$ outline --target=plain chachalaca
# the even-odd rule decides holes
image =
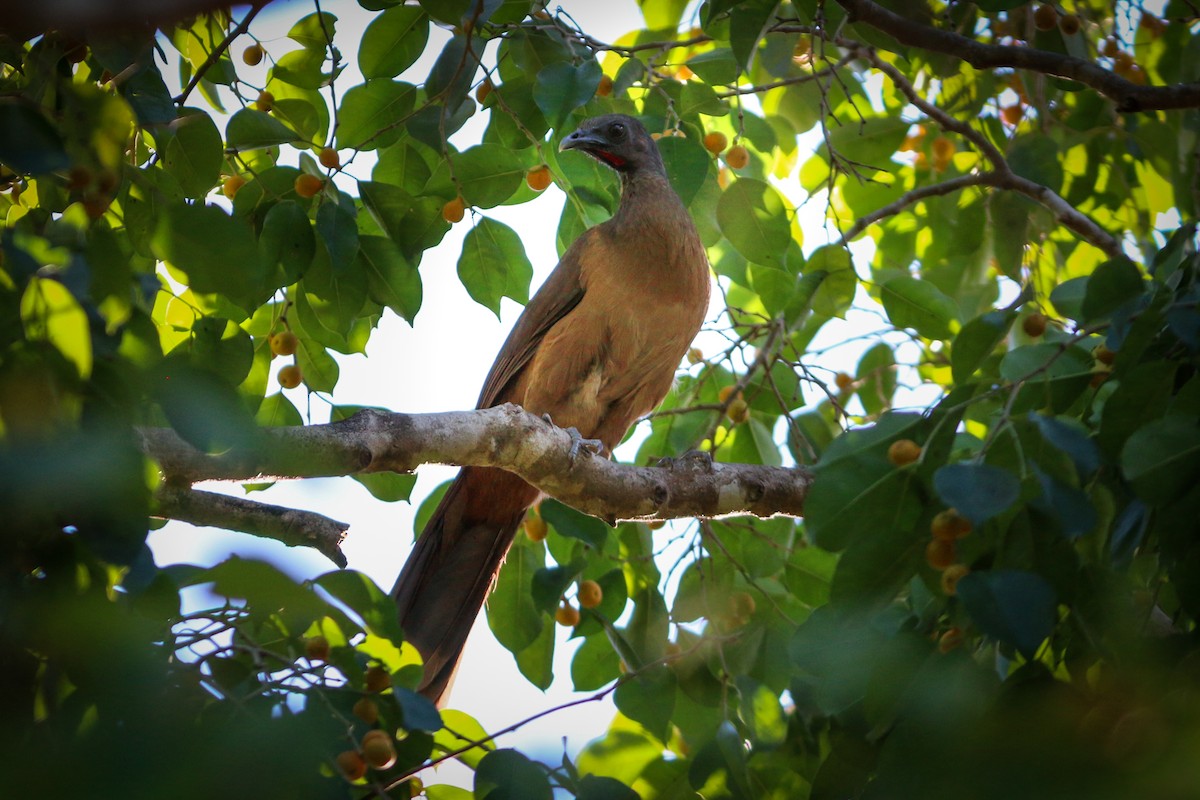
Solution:
[[[582,233],[528,304],[501,349],[485,381],[477,408],[511,402],[598,441],[610,453],[635,421],[655,408],[668,392],[681,359],[701,326],[709,300],[709,264],[691,217],[670,184],[656,144],[639,121],[623,114],[591,118],[562,140],[560,150],[580,150],[614,169],[621,178],[621,201],[613,218]],[[451,681],[469,633],[528,507],[537,499],[539,491],[511,473],[495,468],[462,468],[421,533],[392,591],[403,630],[425,660],[422,693],[439,702]]]

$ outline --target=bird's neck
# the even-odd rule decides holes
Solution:
[[[622,226],[657,217],[669,218],[679,211],[686,213],[678,196],[672,188],[666,175],[655,170],[621,174],[621,196],[619,205],[613,219],[617,225]],[[647,215],[647,211],[654,211],[654,214]]]

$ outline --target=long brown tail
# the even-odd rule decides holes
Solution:
[[[420,692],[438,703],[451,684],[465,643],[528,506],[536,499],[538,491],[511,473],[491,468],[464,468],[450,486],[417,541],[392,590],[403,630],[425,660],[425,670]]]

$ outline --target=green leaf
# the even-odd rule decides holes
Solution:
[[[864,408],[868,415],[876,415],[890,408],[896,391],[898,381],[894,350],[890,344],[880,343],[869,349],[859,361],[856,372],[858,387],[856,392]]]
[[[657,144],[672,186],[686,207],[697,195],[709,172],[711,157],[704,148],[687,138],[675,137],[663,137]]]
[[[492,751],[480,761],[475,771],[474,796],[480,800],[552,800],[553,794],[545,770],[517,751],[508,749]]]
[[[858,281],[849,253],[845,248],[827,245],[815,250],[805,264],[803,271],[805,275],[824,274],[823,279],[812,297],[812,308],[816,313],[830,317],[842,317],[850,307],[857,289]]]
[[[635,677],[619,685],[614,694],[614,702],[618,710],[627,717],[639,723],[662,742],[668,741],[671,719],[675,706],[677,680],[673,671],[661,664],[640,670]]]
[[[242,220],[233,218],[216,206],[173,204],[164,209],[152,242],[155,255],[187,273],[190,288],[196,292],[221,294],[249,313],[268,297],[270,290],[265,287],[265,271],[259,257],[258,246],[250,229]]]
[[[934,486],[943,500],[977,526],[1009,509],[1020,495],[1020,482],[1010,471],[989,464],[971,463],[961,463],[942,466],[934,473]]]
[[[446,752],[457,751],[471,742],[486,740],[489,735],[478,721],[464,712],[453,709],[446,709],[440,713],[445,726],[434,734],[435,746]],[[491,751],[489,743],[481,746],[477,745],[455,757],[469,767],[474,768]]]
[[[329,83],[331,76],[323,71],[325,56],[321,50],[302,49],[287,53],[277,59],[270,72],[271,79],[304,89],[314,90],[322,88]]]
[[[436,706],[427,698],[409,689],[402,687],[393,687],[393,693],[401,709],[404,728],[409,731],[422,731],[428,733],[434,733],[441,730],[444,726],[443,719]]]
[[[957,596],[974,623],[987,635],[1014,647],[1028,659],[1034,658],[1042,642],[1052,633],[1057,621],[1057,602],[1054,590],[1040,575],[1020,570],[989,570],[969,573],[957,583]]]
[[[182,438],[203,452],[215,453],[246,446],[253,442],[258,433],[253,419],[234,389],[207,370],[198,369],[178,356],[163,361],[156,369],[151,382],[152,395],[162,408],[172,426]]]
[[[599,64],[590,58],[578,66],[568,62],[558,62],[547,65],[538,72],[533,89],[533,99],[552,127],[558,127],[569,114],[587,102],[594,96],[602,74]]]
[[[263,264],[268,267],[278,265],[282,267],[284,279],[280,285],[285,286],[294,283],[302,277],[312,263],[316,249],[316,240],[311,222],[305,210],[296,201],[288,199],[277,203],[271,207],[263,221],[259,242],[259,253]]]
[[[363,236],[360,240],[360,250],[358,256],[359,268],[366,274],[369,297],[375,302],[388,307],[411,324],[422,303],[422,282],[418,270],[410,265],[393,242],[383,237]]]
[[[706,83],[711,86],[715,85],[730,84],[736,80],[739,69],[737,62],[729,48],[716,48],[691,57],[686,63],[690,69]]]
[[[275,427],[298,426],[303,424],[303,418],[293,404],[279,391],[264,398],[258,409],[255,418],[256,424],[262,427]]]
[[[1122,471],[1138,495],[1150,505],[1164,505],[1178,498],[1195,486],[1200,475],[1200,433],[1195,416],[1169,415],[1161,419],[1150,422],[1130,435],[1121,451],[1120,462]]]
[[[759,42],[769,21],[777,6],[776,0],[746,0],[738,4],[737,13],[730,15],[729,42],[736,62],[741,70],[749,71]]]
[[[641,795],[619,781],[611,777],[588,774],[581,778],[576,795],[576,800],[641,800]]]
[[[451,157],[454,180],[451,180],[451,165],[444,163],[436,170],[425,190],[426,194],[437,194],[444,197],[453,197],[460,192],[467,205],[482,208],[491,208],[508,200],[523,184],[526,168],[525,163],[518,153],[502,145],[486,143],[468,149],[457,155]]]
[[[518,537],[499,572],[494,589],[486,603],[488,624],[496,638],[503,646],[515,655],[531,646],[542,633],[544,618],[541,612],[535,606],[532,595],[532,578],[536,571],[544,565],[545,559],[544,548],[540,543],[532,543],[525,537]]]
[[[1015,138],[1006,153],[1011,170],[1018,175],[1048,188],[1057,193],[1061,191],[1064,174],[1057,143],[1050,136],[1040,133],[1026,133]]]
[[[580,540],[598,550],[602,550],[612,528],[599,519],[586,515],[552,499],[546,499],[539,506],[541,515],[560,535]]]
[[[291,28],[288,33],[288,37],[307,48],[322,50],[333,40],[335,32],[335,24],[338,17],[326,12],[308,14],[298,20]]]
[[[485,217],[466,235],[458,263],[458,276],[473,299],[499,316],[501,298],[509,297],[523,304],[528,301],[528,292],[533,270],[519,236],[507,225]]]
[[[847,458],[819,468],[806,502],[806,521],[808,534],[818,546],[831,551],[841,550],[857,539],[876,537],[887,531],[904,531],[919,513],[921,501],[910,473],[894,469],[881,452]]]
[[[90,328],[86,312],[63,283],[56,279],[35,277],[30,279],[21,300],[20,317],[24,324],[25,335],[31,340],[48,342],[75,366],[78,376],[86,380],[91,376],[93,368],[93,349]]]
[[[2,97],[0,101],[0,161],[12,168],[16,173],[39,174],[64,169],[70,166],[71,162],[60,133],[35,107],[25,103],[16,97]]]
[[[363,33],[358,55],[358,64],[364,78],[391,78],[399,74],[413,64],[423,51],[427,43],[430,25],[428,16],[420,7],[400,5],[386,10],[372,21]]]
[[[581,559],[569,565],[539,568],[534,574],[532,581],[532,595],[535,605],[542,611],[552,616],[559,604],[560,598],[586,565]]]
[[[169,126],[172,135],[168,138],[164,159],[164,167],[175,177],[185,195],[192,198],[200,198],[207,194],[218,181],[224,156],[221,136],[211,118],[206,113],[192,109],[185,109],[182,116]]]
[[[416,475],[391,472],[378,472],[353,475],[352,478],[366,488],[373,497],[384,502],[395,502],[408,501],[416,481]]]
[[[543,617],[541,632],[533,643],[515,655],[515,660],[522,675],[533,685],[544,691],[549,688],[553,681],[553,660],[556,635],[555,630],[556,624],[550,617]]]
[[[319,238],[336,273],[347,272],[349,266],[353,264],[360,245],[356,217],[356,208],[346,195],[339,195],[339,201],[335,203],[325,202],[320,205],[317,212],[315,226]]]
[[[269,147],[286,143],[293,143],[302,141],[301,137],[294,131],[268,114],[255,109],[243,108],[232,116],[226,126],[226,142],[229,147],[238,150],[251,150]]]
[[[831,129],[828,143],[837,154],[858,164],[880,168],[888,166],[892,156],[902,144],[910,126],[909,122],[897,116],[869,118],[862,122],[848,121]]]
[[[790,212],[783,199],[774,188],[763,182],[752,178],[740,178],[722,192],[717,205],[717,219],[723,234],[745,258],[755,263],[772,264],[784,269],[784,257],[791,239]]]
[[[1126,257],[1122,256],[1099,264],[1088,278],[1082,306],[1082,321],[1089,323],[1108,318],[1118,307],[1135,298],[1143,293],[1145,285],[1138,267]]]
[[[956,303],[928,281],[909,276],[899,276],[888,281],[882,286],[881,297],[884,308],[893,324],[899,327],[913,328],[923,337],[936,340],[949,338],[958,326],[958,308]]]
[[[962,383],[971,378],[984,362],[1000,345],[1005,339],[1017,314],[1013,311],[1004,312],[992,311],[970,320],[955,337],[951,353],[952,376],[956,383]]]
[[[363,271],[352,269],[337,271],[332,268],[327,258],[322,257],[315,260],[312,266],[298,285],[298,289],[315,318],[322,327],[343,338],[347,335],[366,302],[367,288],[367,278]],[[316,331],[309,330],[315,335]]]
[[[576,692],[594,691],[618,678],[620,674],[620,659],[605,634],[600,633],[586,637],[572,658],[571,667],[572,686]]]
[[[404,637],[397,618],[395,603],[388,593],[384,592],[370,577],[353,569],[328,572],[314,579],[313,583],[337,599],[363,621],[368,630],[397,644],[403,641]]]
[[[323,347],[304,343],[302,339],[302,345],[296,356],[296,362],[303,372],[304,378],[304,383],[310,390],[320,392],[332,392],[338,381],[340,370],[336,361]]]
[[[416,88],[410,84],[381,78],[369,80],[349,89],[343,97],[339,112],[339,125],[336,135],[338,149],[359,149],[370,150],[387,146],[399,140],[404,128],[398,124],[412,112],[416,97]]]

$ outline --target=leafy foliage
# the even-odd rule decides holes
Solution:
[[[1194,627],[1200,614],[1200,264],[1196,235],[1197,25],[1191,5],[1172,1],[1158,17],[1138,3],[1074,3],[1073,19],[1016,1],[887,5],[909,15],[891,24],[874,2],[639,1],[646,27],[606,44],[524,0],[360,0],[374,16],[356,43],[322,10],[300,17],[260,70],[234,62],[230,45],[248,41],[259,10],[202,13],[152,35],[97,31],[0,37],[0,479],[0,674],[7,692],[0,747],[12,795],[212,796],[235,785],[246,796],[410,796],[421,768],[454,756],[476,772],[475,797],[1014,797],[1174,795],[1197,780],[1191,744],[1200,732]],[[525,303],[533,271],[517,232],[481,211],[532,199],[525,173],[545,165],[568,196],[556,231],[560,249],[615,209],[616,178],[556,144],[584,117],[614,111],[636,114],[655,132],[672,182],[695,217],[725,299],[722,352],[695,353],[638,447],[641,464],[699,447],[722,461],[810,465],[815,476],[804,519],[713,519],[675,528],[684,555],[660,559],[661,535],[640,522],[611,527],[551,500],[540,505],[508,558],[487,608],[490,628],[537,687],[554,681],[555,615],[590,580],[603,596],[578,614],[570,678],[578,691],[612,693],[619,715],[577,758],[552,767],[496,745],[466,712],[438,710],[414,692],[421,670],[385,592],[352,570],[298,582],[268,564],[233,558],[210,568],[156,564],[144,541],[164,509],[160,474],[139,447],[138,427],[169,426],[202,452],[236,454],[268,426],[299,425],[304,394],[333,401],[340,354],[362,353],[387,309],[411,322],[422,307],[422,258],[456,224],[468,224],[457,273],[472,299],[496,312],[503,297]],[[275,391],[272,337],[287,331],[303,386]],[[357,476],[381,500],[408,499],[410,476]],[[352,775],[370,731],[381,732],[389,756]],[[479,142],[454,136],[472,118],[487,123]],[[845,320],[874,315],[876,328],[849,332]],[[731,146],[714,155],[701,143],[715,131]],[[430,798],[468,796],[450,786],[429,786]]]

